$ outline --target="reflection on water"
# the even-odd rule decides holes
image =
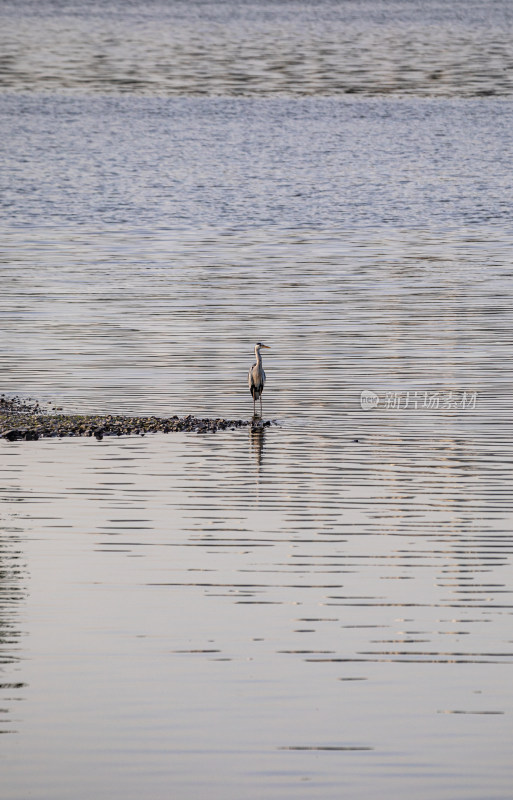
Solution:
[[[511,795],[511,668],[513,662],[511,556],[511,221],[511,4],[507,2],[255,2],[94,2],[5,0],[0,9],[0,120],[3,230],[0,243],[1,391],[27,394],[74,411],[250,418],[253,404],[245,381],[256,341],[269,342],[264,423],[217,434],[0,442],[0,711],[3,796],[12,800],[168,799],[259,800],[366,800],[377,795],[388,800],[500,800]],[[465,392],[477,398],[471,409],[454,404]],[[362,392],[380,401],[362,409]]]
[[[26,685],[20,680],[21,668],[19,664],[22,646],[20,624],[20,609],[26,597],[26,568],[23,547],[19,540],[22,529],[13,525],[13,518],[17,516],[15,511],[0,516],[0,699],[0,734],[13,733],[17,731],[17,704]],[[6,498],[8,502],[12,500],[7,492]],[[2,492],[2,502],[5,496]],[[2,474],[7,470],[2,469]]]
[[[249,427],[250,447],[252,454],[259,469],[262,465],[263,455],[264,454],[265,428],[261,425],[253,425]]]
[[[512,242],[495,228],[436,235],[414,231],[376,233],[371,231],[292,233],[274,231],[237,233],[155,233],[150,242],[133,232],[33,232],[28,243],[24,234],[11,229],[5,236],[0,305],[10,346],[2,352],[3,389],[53,400],[71,410],[96,412],[250,418],[253,407],[246,380],[255,342],[266,336],[273,348],[267,359],[264,416],[290,426],[330,427],[336,435],[348,414],[353,416],[349,439],[381,431],[384,419],[403,436],[411,427],[424,429],[430,435],[442,416],[455,438],[454,447],[466,446],[465,432],[477,425],[489,437],[488,422],[494,420],[492,451],[505,440],[511,384],[509,372],[496,367],[509,362],[511,306],[508,300]],[[384,405],[362,417],[360,399],[362,390],[377,391],[384,401],[389,391],[420,398],[438,393],[477,393],[476,411],[435,410],[421,402],[419,409],[387,410]]]
[[[351,798],[459,798],[507,797],[511,784],[511,479],[510,375],[501,367],[509,362],[511,236],[483,220],[474,228],[430,231],[413,228],[294,230],[281,229],[156,231],[39,227],[7,230],[3,242],[1,309],[9,344],[2,349],[3,388],[46,397],[78,410],[250,417],[253,406],[245,381],[255,341],[270,340],[264,415],[280,424],[200,436],[175,434],[141,438],[1,443],[3,536],[14,524],[30,577],[28,594],[7,592],[2,618],[10,634],[2,643],[2,698],[6,716],[2,784],[9,799],[65,800],[109,796],[130,799],[204,796],[225,800],[295,798],[339,800],[342,786]],[[359,398],[363,389],[380,393],[478,392],[475,411],[381,407],[362,411]]]
[[[23,600],[26,637],[15,645],[22,668],[9,665],[3,681],[29,680],[17,735],[4,740],[9,766],[3,780],[8,797],[41,796],[41,772],[55,799],[67,797],[73,780],[77,799],[101,793],[116,775],[115,797],[168,796],[170,785],[182,796],[194,796],[206,784],[212,797],[297,797],[340,798],[340,785],[349,787],[351,796],[365,797],[369,785],[379,785],[383,797],[409,797],[422,786],[421,796],[457,797],[468,778],[469,735],[480,757],[471,764],[472,797],[507,796],[512,766],[499,744],[509,742],[511,646],[511,475],[507,461],[490,458],[489,446],[476,427],[457,439],[442,419],[436,436],[383,424],[380,432],[352,441],[353,420],[346,416],[341,436],[276,427],[249,429],[234,431],[211,436],[163,435],[138,439],[2,443],[4,470],[3,515],[14,515],[31,573],[30,594]],[[32,740],[35,769],[29,773],[18,769]]]

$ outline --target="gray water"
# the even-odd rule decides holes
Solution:
[[[81,0],[3,0],[0,13],[2,50],[0,81],[9,90],[163,94],[168,95],[253,95],[414,94],[444,96],[510,95],[513,87],[512,7],[508,0],[450,0],[312,0],[259,0],[156,0],[101,3]]]
[[[512,631],[511,532],[512,159],[511,12],[510,3],[99,3],[4,3],[0,10],[1,391],[44,399],[68,411],[250,418],[253,406],[245,382],[255,340],[267,342],[264,417],[278,423],[263,431],[0,443],[0,759],[2,800],[233,798],[426,798],[505,800],[511,796]],[[372,392],[379,405],[364,411],[361,392]]]

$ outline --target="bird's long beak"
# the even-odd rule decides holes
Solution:
[[[267,349],[271,349],[271,347],[270,346],[264,345],[262,343],[261,347]]]

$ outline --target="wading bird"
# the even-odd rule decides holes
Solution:
[[[248,375],[248,385],[253,398],[254,412],[254,416],[256,415],[255,408],[256,401],[260,398],[260,416],[262,416],[262,397],[261,397],[266,379],[265,373],[262,364],[262,358],[259,350],[262,348],[270,349],[270,347],[259,342],[255,346],[254,350],[255,352],[256,362],[250,369]]]

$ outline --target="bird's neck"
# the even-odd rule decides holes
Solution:
[[[260,365],[262,360],[261,355],[259,349],[255,348],[255,354],[256,360],[258,365]]]

